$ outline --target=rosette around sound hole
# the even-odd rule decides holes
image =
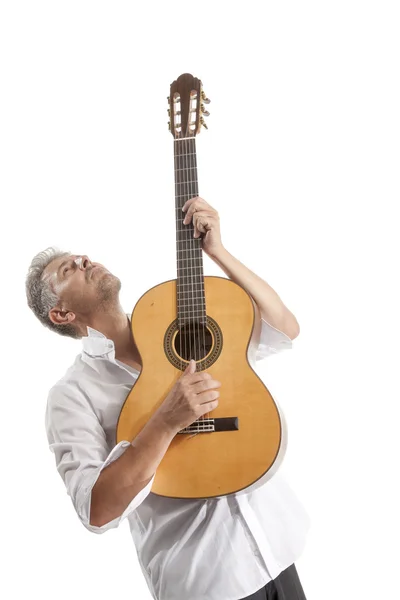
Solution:
[[[190,359],[194,359],[196,362],[201,361],[201,369],[204,370],[212,365],[217,359],[222,349],[222,332],[215,320],[207,316],[206,324],[196,321],[187,321],[179,327],[178,319],[172,322],[166,332],[164,340],[164,346],[165,352],[170,362],[179,369],[185,368]]]

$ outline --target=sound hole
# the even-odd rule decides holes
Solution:
[[[175,339],[174,345],[176,353],[184,360],[189,361],[190,359],[199,360],[203,360],[209,353],[212,347],[212,335],[207,326],[196,322],[190,322],[185,324],[179,329]]]

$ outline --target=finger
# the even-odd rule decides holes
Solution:
[[[192,385],[192,391],[197,394],[200,394],[204,392],[212,389],[216,389],[220,388],[222,384],[219,381],[211,379],[206,379],[208,380],[203,380],[196,383]]]
[[[199,371],[192,374],[188,374],[188,381],[190,385],[192,385],[198,382],[211,379],[212,378],[210,374],[206,372]]]
[[[199,232],[206,233],[215,227],[217,222],[215,218],[211,215],[206,213],[195,213],[194,217],[194,221],[195,233],[194,237],[198,237]]]
[[[203,406],[209,404],[207,403],[212,403],[217,400],[220,396],[220,392],[216,390],[212,390],[210,391],[204,392],[198,395],[199,405]]]
[[[194,213],[200,212],[211,208],[204,200],[197,198],[194,201],[188,208],[183,222],[186,224],[190,222]]]
[[[196,197],[191,198],[185,202],[182,208],[182,212],[186,212],[188,209],[194,202],[199,201],[203,202],[203,203],[207,204],[205,200],[199,196],[194,196]]]
[[[184,372],[186,374],[192,374],[195,372],[196,368],[196,362],[192,359],[191,359]]]

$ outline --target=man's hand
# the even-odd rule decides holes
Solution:
[[[221,238],[219,216],[217,211],[208,204],[205,200],[200,197],[194,197],[185,203],[182,210],[186,213],[183,223],[185,225],[189,224],[193,218],[194,232],[194,238],[198,238],[202,233],[202,248],[210,257],[215,256],[223,249]]]
[[[154,421],[161,422],[164,429],[170,431],[175,435],[180,430],[188,426],[205,414],[215,409],[218,405],[219,392],[217,388],[221,387],[221,382],[212,379],[211,375],[205,372],[196,372],[196,364],[194,360],[191,360],[182,375],[152,418]]]

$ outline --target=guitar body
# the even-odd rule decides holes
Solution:
[[[158,467],[151,492],[165,497],[187,499],[222,496],[244,490],[269,472],[273,473],[285,447],[284,433],[278,409],[269,391],[252,368],[260,336],[261,322],[257,307],[248,293],[240,286],[228,279],[213,276],[204,278],[204,290],[207,309],[207,342],[203,353],[196,362],[199,370],[205,370],[222,383],[218,407],[208,415],[214,422],[217,430],[177,434]],[[123,406],[117,425],[117,442],[134,439],[159,407],[182,374],[188,363],[177,351],[177,336],[179,332],[177,320],[177,280],[172,280],[153,287],[140,298],[132,313],[132,332],[142,360],[142,370]]]

